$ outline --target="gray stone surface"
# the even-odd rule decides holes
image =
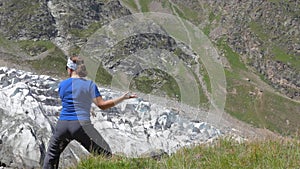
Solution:
[[[0,101],[0,162],[1,166],[17,168],[39,168],[41,164],[48,146],[48,141],[52,134],[61,106],[57,91],[57,87],[60,80],[52,78],[48,76],[38,75],[29,72],[1,67],[0,70]],[[224,134],[222,130],[215,127],[205,122],[200,119],[196,121],[191,120],[179,112],[152,102],[147,101],[140,97],[135,99],[126,100],[115,107],[105,111],[103,111],[93,106],[92,109],[96,116],[91,118],[95,127],[103,136],[107,140],[115,154],[122,154],[129,157],[150,156],[157,156],[163,154],[171,154],[183,147],[208,142]],[[61,167],[69,166],[78,162],[81,157],[85,156],[89,153],[75,141],[72,141],[61,156]],[[114,98],[120,96],[122,93],[111,89],[99,88],[104,98]]]

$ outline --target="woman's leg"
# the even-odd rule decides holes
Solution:
[[[44,169],[57,169],[59,164],[59,159],[60,155],[63,151],[70,141],[69,137],[70,137],[69,133],[67,129],[67,125],[66,121],[58,121],[56,127],[55,131],[49,142],[49,144],[44,161],[43,168]]]
[[[101,135],[99,133],[90,122],[86,122],[82,123],[81,121],[81,128],[74,133],[74,139],[75,139],[83,145],[89,152],[93,153],[107,155],[105,156],[110,157],[112,154],[111,148]]]

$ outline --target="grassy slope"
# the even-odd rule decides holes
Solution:
[[[100,156],[92,156],[82,161],[74,168],[81,169],[92,169],[99,168],[114,169],[118,168],[123,169],[167,169],[184,168],[199,169],[197,168],[214,169],[219,168],[226,169],[230,169],[234,168],[239,169],[241,168],[246,169],[258,168],[273,169],[286,168],[286,169],[299,167],[300,163],[299,159],[300,157],[300,146],[299,142],[294,141],[272,140],[258,141],[247,143],[238,143],[229,139],[221,139],[214,144],[214,146],[208,146],[204,145],[187,148],[182,149],[170,156],[165,156],[159,159],[145,158],[129,158],[116,156],[110,159],[107,159]]]
[[[65,69],[65,65],[66,59],[64,53],[50,41],[34,41],[30,40],[18,41],[18,42],[6,40],[4,37],[0,36],[0,44],[2,48],[3,55],[7,57],[2,58],[17,65],[20,67],[24,67],[29,68],[36,72],[36,73],[43,74],[60,77],[66,77]],[[34,60],[29,60],[31,55],[32,57],[40,54],[44,55]]]
[[[263,87],[268,85],[261,79],[255,77],[256,81],[252,81],[253,76],[257,76],[240,61],[240,56],[231,49],[226,42],[221,39],[215,44],[218,50],[222,50],[232,69],[226,69],[227,91],[227,100],[225,108],[226,112],[241,120],[245,121],[258,127],[265,128],[278,132],[282,134],[292,135],[297,132],[300,127],[299,121],[300,117],[299,111],[300,103],[291,100],[279,94],[274,90]],[[278,59],[284,61],[284,60],[295,63],[292,65],[298,65],[295,57],[288,56],[281,50],[274,46],[273,50]],[[189,18],[189,20],[196,20],[198,16],[191,12],[183,12],[187,11],[186,7],[181,7],[182,14],[184,18]],[[259,26],[252,25],[252,27],[258,35],[261,35],[262,39],[266,36],[260,31]],[[220,15],[216,16],[210,13],[208,17],[211,24],[214,20],[219,21]],[[208,26],[204,27],[204,33],[208,35],[210,31],[210,23]],[[250,82],[244,79],[252,80]],[[262,87],[261,84],[265,84]],[[246,72],[248,73],[241,73]]]
[[[265,26],[260,23],[252,21],[249,25],[250,29],[264,42],[264,48],[271,48],[271,52],[274,56],[274,60],[280,61],[286,64],[290,65],[298,71],[300,71],[300,60],[299,58],[294,56],[287,53],[288,49],[284,49],[277,45],[272,41],[269,38],[270,35],[264,32],[269,32],[268,27]]]
[[[252,82],[254,74],[250,72],[248,68],[239,60],[240,57],[234,52],[228,46],[224,41],[220,40],[217,44],[218,48],[223,50],[227,59],[232,67],[232,70],[226,70],[227,88],[227,93],[226,112],[227,112],[241,120],[242,120],[261,128],[267,128],[274,131],[284,134],[290,135],[296,133],[298,128],[300,127],[299,122],[299,108],[300,104],[285,97],[276,93],[274,90],[271,90],[260,85],[260,80]],[[248,73],[241,73],[246,72]]]

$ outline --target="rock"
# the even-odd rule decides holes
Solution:
[[[21,40],[51,40],[67,54],[68,50],[75,45],[79,45],[86,41],[84,37],[78,37],[78,35],[74,34],[74,31],[88,29],[89,26],[94,23],[104,24],[114,19],[130,14],[130,11],[122,6],[118,0],[114,0],[104,4],[103,2],[94,0],[70,1],[59,1],[55,0],[43,1],[39,0],[34,2],[27,0],[21,1],[17,3],[8,0],[4,0],[0,6],[1,10],[0,15],[0,32],[4,34],[8,39]]]
[[[19,70],[4,68],[0,68],[0,77],[9,76],[6,80],[8,83],[4,86],[2,82],[0,85],[0,97],[4,102],[0,102],[0,162],[7,167],[20,168],[40,168],[44,158],[48,143],[58,117],[56,116],[60,109],[61,105],[58,101],[57,87],[60,80]],[[193,144],[199,144],[222,136],[222,132],[208,124],[203,122],[199,119],[196,121],[180,115],[179,113],[155,103],[149,102],[141,98],[137,98],[123,102],[112,109],[105,111],[98,109],[93,105],[93,110],[97,116],[91,118],[94,125],[111,146],[113,153],[120,154],[130,157],[137,157],[146,156],[154,158],[159,158],[163,155],[167,154],[169,155],[181,148]],[[61,156],[61,167],[67,167],[75,164],[81,159],[77,158],[88,155],[87,151],[75,141],[72,141]],[[106,98],[114,98],[120,96],[121,92],[113,91],[108,89],[100,88],[101,94]]]

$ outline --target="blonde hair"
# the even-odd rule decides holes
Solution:
[[[81,58],[77,56],[71,56],[70,58],[73,62],[74,63],[77,65],[77,69],[75,71],[79,77],[85,77],[87,76],[87,72],[86,67],[84,63],[84,60]]]

